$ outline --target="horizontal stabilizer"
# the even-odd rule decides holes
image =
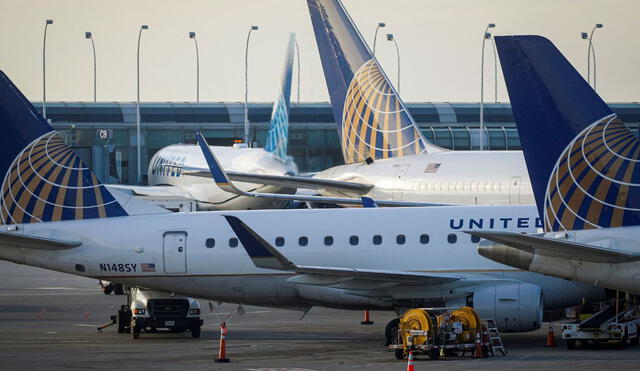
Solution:
[[[518,250],[533,254],[581,261],[601,263],[621,263],[640,260],[640,254],[633,252],[618,249],[608,248],[570,241],[562,239],[555,239],[531,235],[526,235],[512,232],[484,231],[467,231],[466,233],[508,246]],[[482,249],[490,249],[490,246],[479,246],[479,253],[484,256]]]
[[[290,271],[307,276],[290,281],[295,283],[315,285],[331,286],[344,284],[349,277],[355,280],[370,280],[392,284],[426,285],[441,284],[458,280],[460,277],[452,275],[432,274],[417,272],[365,269],[338,267],[304,266],[297,265],[282,254],[237,217],[233,216],[225,216],[225,217],[255,265],[260,268]],[[371,285],[364,285],[362,289],[371,289]],[[359,289],[354,282],[351,289]],[[326,280],[319,277],[321,276],[327,277]]]
[[[79,246],[83,243],[76,241],[67,241],[34,236],[30,236],[6,232],[0,232],[0,247],[9,245],[27,249],[50,250],[62,250],[74,248]]]

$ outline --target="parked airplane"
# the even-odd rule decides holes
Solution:
[[[481,243],[477,250],[481,255],[498,262],[526,270],[593,284],[602,287],[640,294],[640,249],[637,242],[640,238],[640,169],[637,165],[640,157],[640,141],[612,111],[550,41],[540,36],[514,36],[510,37],[496,37],[496,43],[535,194],[539,214],[544,222],[546,233],[529,235],[499,231],[471,231],[472,235],[495,241],[495,243]]]
[[[339,135],[346,165],[333,167],[314,175],[315,179],[335,180],[374,185],[366,190],[319,189],[322,195],[333,197],[359,197],[365,195],[379,201],[384,200],[424,202],[447,204],[482,204],[505,205],[533,204],[534,200],[521,151],[449,151],[431,144],[424,138],[411,115],[339,0],[307,0]]]
[[[230,209],[251,209],[283,207],[286,202],[282,201],[240,197],[221,190],[213,183],[207,173],[206,177],[198,176],[198,169],[207,169],[198,146],[178,144],[163,148],[151,158],[148,171],[149,186],[108,185],[108,189],[117,189],[138,196],[166,197],[192,199],[196,201],[198,210]],[[271,179],[271,176],[286,176],[297,175],[298,169],[292,158],[287,155],[288,133],[288,115],[290,99],[293,60],[295,44],[295,34],[291,33],[289,40],[281,82],[272,112],[270,125],[265,148],[249,148],[244,144],[237,144],[232,147],[218,146],[211,147],[223,163],[237,175],[237,181],[245,181],[242,175],[253,177],[246,182],[239,183],[239,187],[244,190],[256,190],[275,193],[295,193],[296,183],[283,185],[279,184],[264,185],[256,183],[253,178],[262,178]]]
[[[105,188],[5,75],[0,72],[0,177],[2,181],[0,188],[0,258],[18,263],[125,284],[223,301],[256,305],[304,309],[319,305],[341,308],[402,310],[407,307],[472,304],[483,317],[493,317],[503,331],[526,331],[539,328],[543,309],[566,307],[579,303],[583,298],[594,299],[603,297],[605,291],[591,286],[516,270],[493,262],[474,253],[475,243],[461,230],[478,228],[499,230],[534,231],[540,224],[533,206],[432,207],[239,211],[130,215],[116,194]],[[286,264],[286,270],[256,268],[242,248],[234,229],[254,258],[265,251],[251,252],[256,243],[245,235],[260,236],[297,264]],[[224,215],[240,219],[241,223],[229,225]]]

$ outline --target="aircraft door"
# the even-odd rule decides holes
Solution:
[[[164,268],[165,273],[186,273],[186,262],[187,232],[166,232],[163,237]]]
[[[395,175],[394,188],[392,192],[392,199],[395,201],[399,201],[403,199],[403,195],[405,191],[405,186],[406,181],[402,179],[406,174],[410,165],[411,164],[402,164],[398,165],[395,165],[396,170]]]
[[[518,176],[513,176],[511,180],[509,188],[509,204],[512,205],[519,205],[520,203],[520,190],[522,182],[522,177]]]

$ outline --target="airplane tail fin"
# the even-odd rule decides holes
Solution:
[[[291,33],[286,55],[284,68],[281,79],[281,84],[273,107],[268,135],[266,140],[265,151],[270,152],[280,159],[285,160],[287,156],[289,116],[290,99],[292,82],[294,53],[296,45],[295,33]]]
[[[2,181],[0,188],[0,224],[14,224],[98,218],[128,215],[124,209],[64,141],[43,118],[34,107],[4,73],[0,70],[0,149],[3,153],[0,157],[0,174]]]
[[[638,140],[550,41],[540,36],[502,36],[495,39],[510,98],[538,208],[547,231],[569,230],[640,225],[640,192],[640,166],[636,166],[640,160],[640,144]]]
[[[392,85],[365,42],[342,4],[339,0],[307,0],[335,119],[337,123],[345,163],[363,162],[369,158],[374,160],[415,154],[427,151],[441,151],[442,149],[429,143],[425,140],[399,95]]]

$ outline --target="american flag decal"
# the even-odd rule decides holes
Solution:
[[[156,268],[154,263],[143,263],[142,262],[141,267],[142,272],[156,272]]]
[[[426,167],[424,171],[424,173],[436,173],[441,165],[441,163],[429,163]]]

